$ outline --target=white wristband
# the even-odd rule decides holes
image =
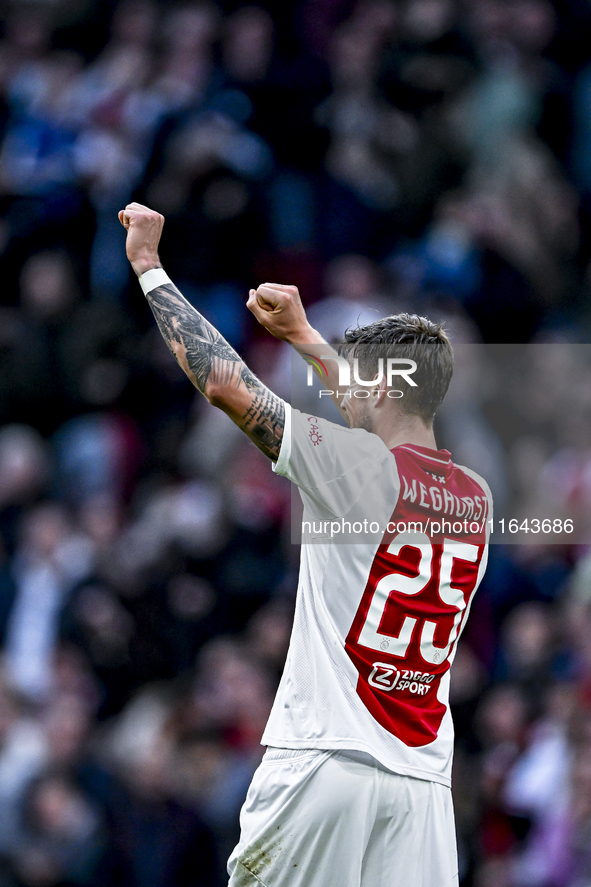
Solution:
[[[141,287],[145,295],[152,290],[164,284],[172,282],[166,273],[163,268],[155,268],[144,272],[138,279]]]

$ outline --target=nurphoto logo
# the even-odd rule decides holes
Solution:
[[[317,356],[307,353],[303,353],[303,357],[308,365],[306,386],[313,386],[314,369],[321,378],[328,378],[328,371],[323,361],[330,360],[336,362],[338,367],[338,381],[339,389],[343,388],[343,392],[326,389],[320,391],[318,396],[344,395],[348,390],[351,397],[366,398],[370,396],[370,389],[380,385],[386,377],[387,396],[396,399],[403,397],[404,392],[393,388],[394,377],[402,377],[410,387],[417,387],[417,383],[412,379],[412,375],[417,369],[417,363],[411,359],[386,357],[384,370],[384,358],[378,358],[378,370],[375,378],[368,380],[361,379],[358,358],[354,357],[350,363],[346,358],[334,354]],[[359,386],[351,391],[353,385]],[[353,377],[353,383],[351,379],[351,370]]]

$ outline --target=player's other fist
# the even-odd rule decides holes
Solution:
[[[160,214],[143,205],[134,202],[127,205],[118,215],[120,221],[127,231],[126,250],[127,256],[135,272],[139,276],[146,271],[161,266],[158,254],[158,246],[165,218]]]
[[[306,342],[306,334],[309,327],[306,316],[297,287],[293,286],[270,283],[261,284],[256,290],[250,290],[247,306],[261,324],[276,337],[294,344]]]

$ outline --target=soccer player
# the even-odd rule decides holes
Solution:
[[[158,214],[134,202],[119,213],[127,232],[127,253],[167,344],[186,374],[211,403],[225,411],[299,489],[304,503],[303,526],[308,528],[303,546],[293,631],[285,669],[262,741],[268,748],[253,779],[241,816],[241,838],[228,863],[230,887],[452,887],[459,882],[450,783],[453,731],[448,699],[450,668],[472,598],[485,570],[492,503],[486,483],[471,471],[454,465],[448,452],[436,449],[432,419],[446,392],[453,370],[453,352],[443,328],[423,318],[401,314],[347,333],[337,356],[308,323],[296,287],[265,284],[250,292],[248,307],[270,332],[322,360],[326,389],[333,391],[350,429],[292,409],[257,379],[220,334],[182,296],[161,267],[157,250],[164,219]],[[333,538],[348,526],[366,528],[356,541]],[[353,377],[345,392],[338,392],[345,359]]]

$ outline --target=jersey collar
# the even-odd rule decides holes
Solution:
[[[413,444],[403,444],[396,447],[392,450],[393,454],[397,450],[401,449],[427,460],[444,468],[448,468],[452,467],[452,462],[451,453],[445,449],[435,450]]]

